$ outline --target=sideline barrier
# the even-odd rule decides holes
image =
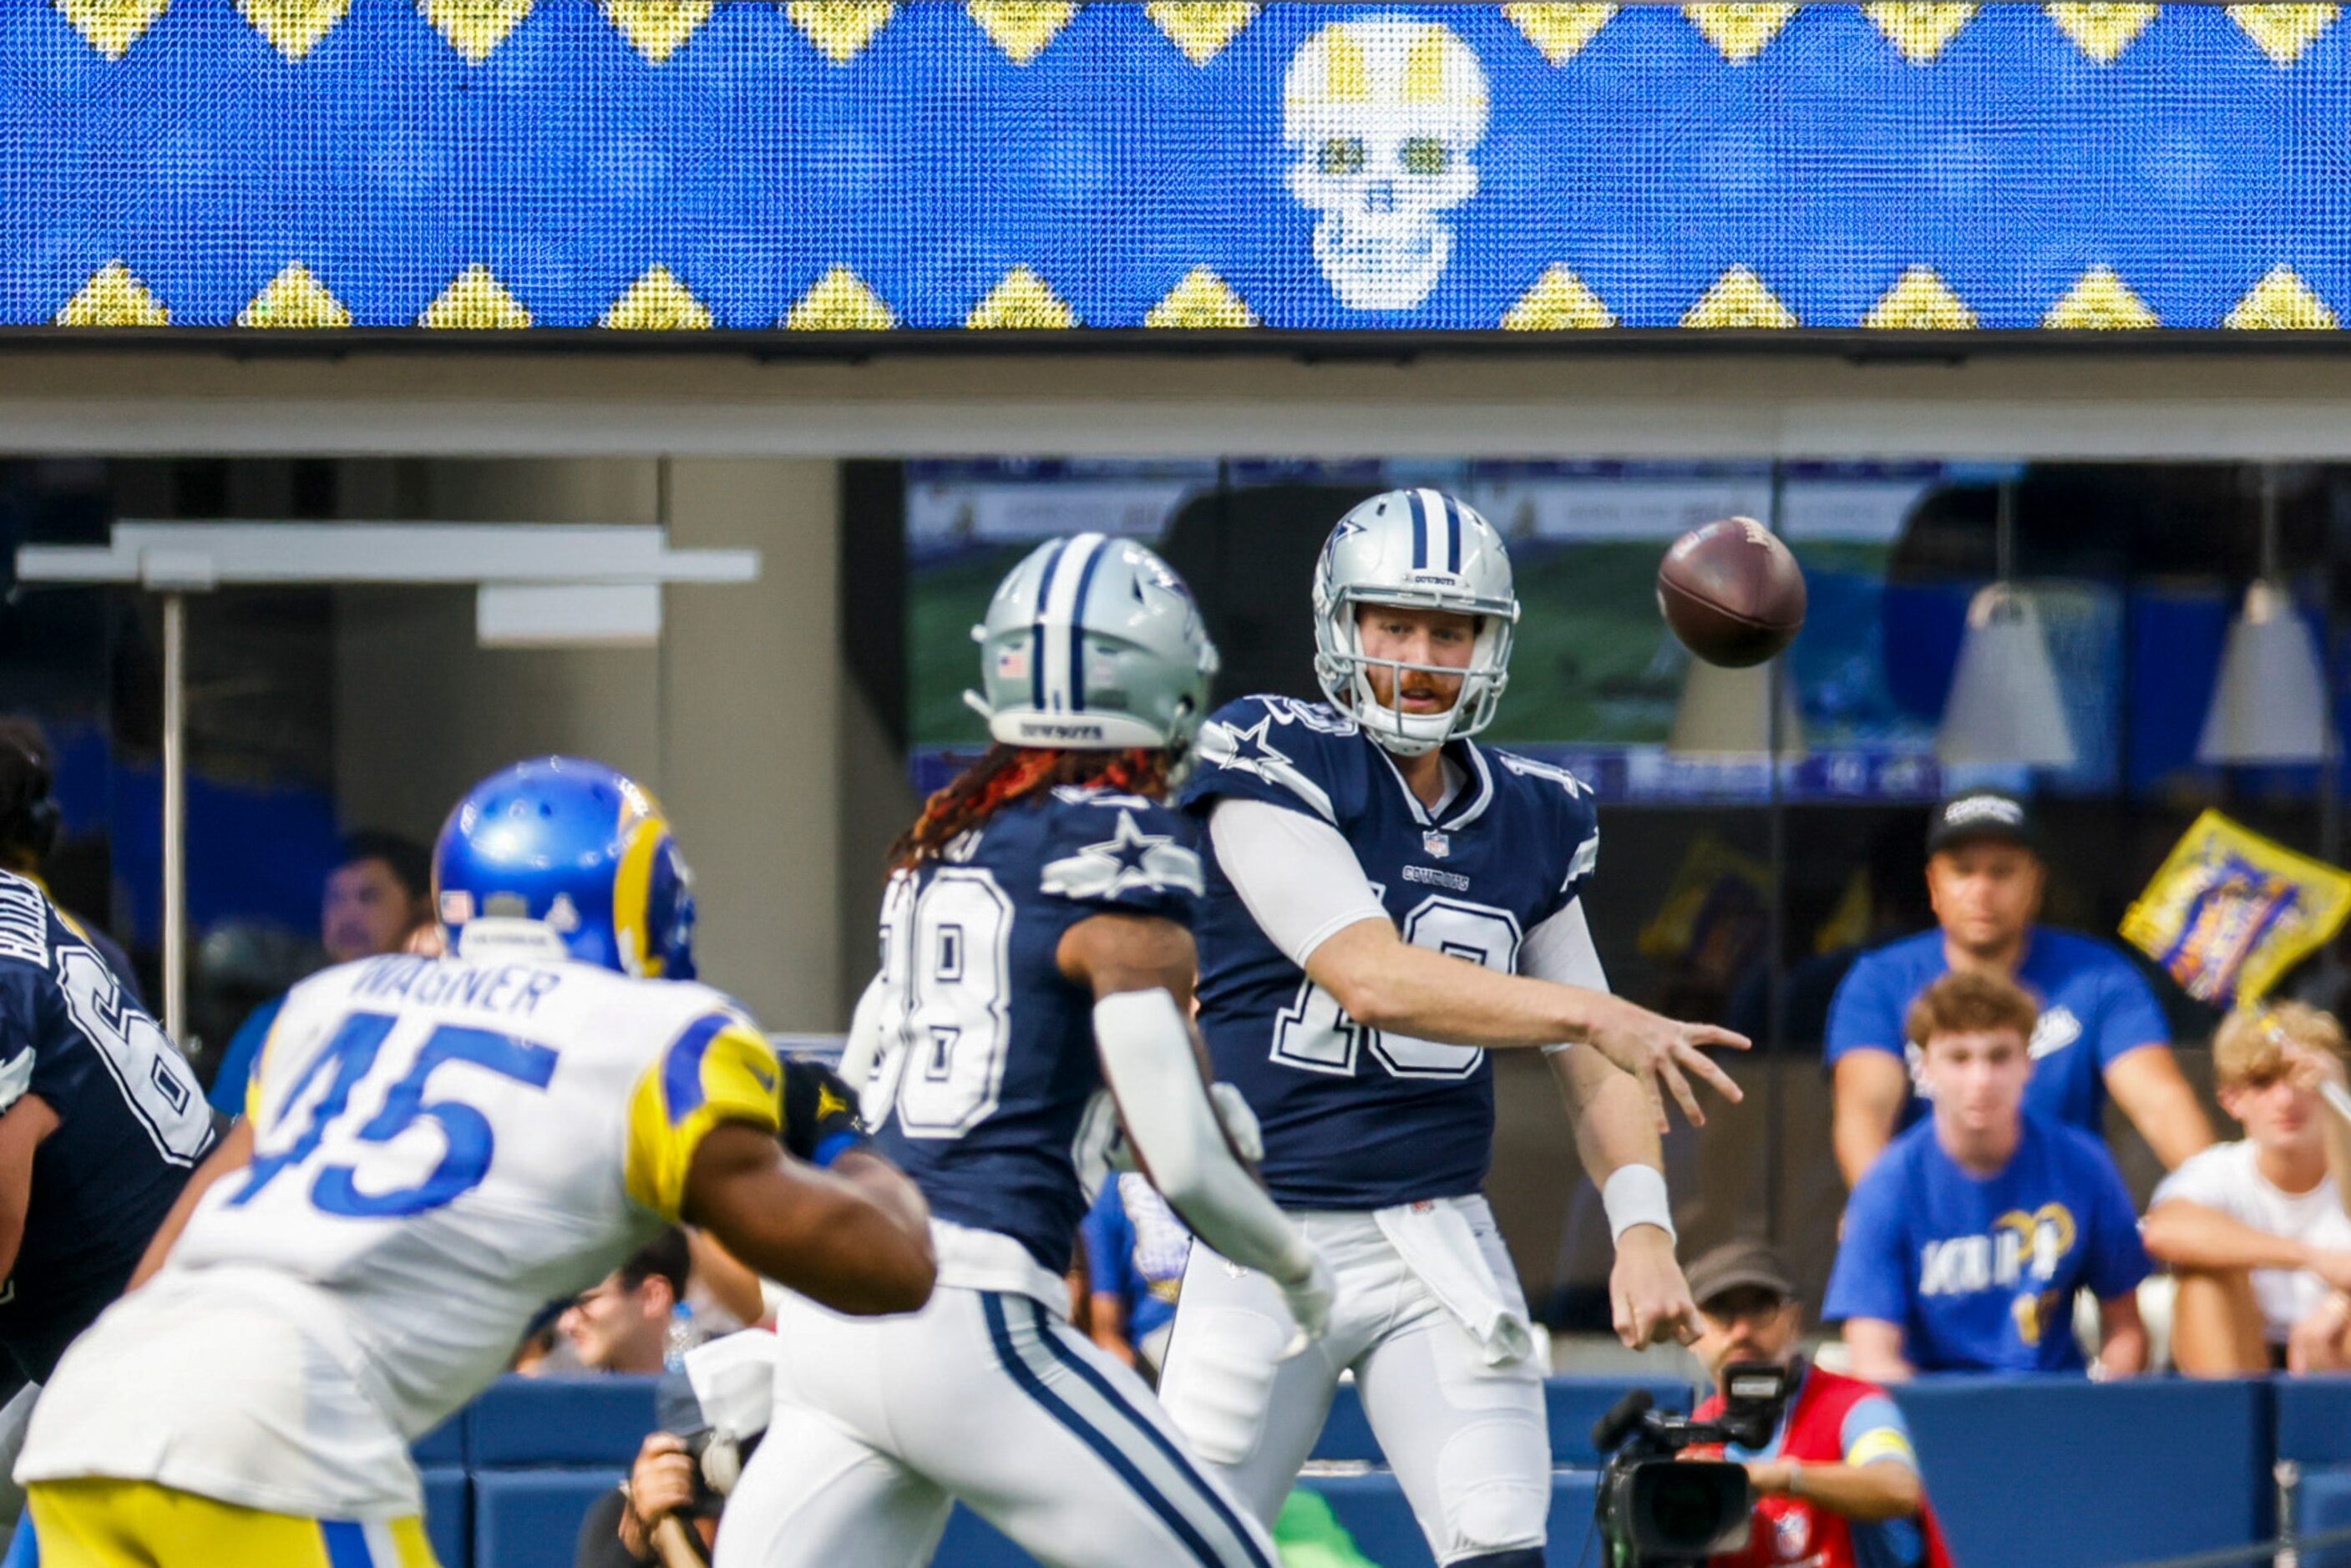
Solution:
[[[2351,1524],[2351,1377],[2204,1383],[2168,1379],[2104,1386],[2047,1378],[1925,1379],[1898,1394],[1960,1568],[2108,1568],[2252,1544],[2269,1538],[2277,1523],[2273,1459],[2299,1466],[2292,1527],[2309,1535]],[[427,1482],[429,1532],[444,1568],[569,1568],[581,1513],[624,1474],[653,1419],[653,1381],[643,1378],[505,1379],[417,1448]],[[1687,1407],[1688,1391],[1667,1380],[1558,1378],[1548,1386],[1555,1458],[1551,1520],[1552,1564],[1597,1564],[1591,1517],[1596,1475],[1588,1434],[1593,1419],[1630,1387],[1647,1387],[1662,1407]],[[1382,1469],[1308,1476],[1303,1484],[1322,1495],[1367,1557],[1385,1568],[1423,1568],[1430,1560],[1397,1481]],[[1023,1568],[1030,1562],[975,1517],[958,1509],[936,1560],[942,1568]],[[1342,1387],[1315,1459],[1341,1465],[1375,1463],[1377,1454],[1353,1387]],[[2308,1553],[2302,1568],[2351,1568],[2351,1549]]]

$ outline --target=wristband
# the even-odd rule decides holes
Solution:
[[[818,1143],[811,1154],[810,1163],[820,1168],[829,1168],[844,1154],[866,1147],[870,1141],[864,1133],[852,1129],[842,1129],[826,1137]]]
[[[1654,1225],[1663,1230],[1670,1239],[1676,1236],[1666,1182],[1662,1172],[1653,1167],[1637,1163],[1622,1166],[1611,1174],[1602,1188],[1603,1203],[1611,1227],[1612,1242],[1620,1241],[1626,1230],[1637,1225]]]

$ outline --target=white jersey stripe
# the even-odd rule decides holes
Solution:
[[[1071,538],[1054,562],[1044,588],[1041,618],[1049,628],[1042,654],[1049,711],[1069,711],[1082,706],[1082,688],[1072,689],[1071,681],[1081,648],[1081,633],[1076,625],[1079,591],[1089,576],[1088,567],[1105,543],[1103,535],[1087,532]]]

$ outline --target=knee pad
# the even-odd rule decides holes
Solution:
[[[1182,1356],[1169,1367],[1158,1393],[1168,1416],[1201,1460],[1217,1467],[1232,1469],[1247,1459],[1258,1445],[1285,1345],[1285,1327],[1257,1313],[1217,1307],[1202,1314],[1198,1322],[1185,1321],[1181,1338]]]

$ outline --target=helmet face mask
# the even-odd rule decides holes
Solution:
[[[1489,726],[1508,683],[1510,657],[1519,614],[1508,556],[1498,532],[1473,509],[1432,489],[1386,492],[1354,507],[1339,521],[1319,558],[1313,589],[1319,682],[1332,705],[1355,720],[1374,742],[1398,755],[1420,755]],[[1366,606],[1453,612],[1476,618],[1478,628],[1469,662],[1461,668],[1373,658],[1364,650],[1358,610]],[[1440,713],[1412,713],[1402,708],[1403,676],[1424,672],[1460,680],[1459,693],[1450,708]],[[1391,701],[1379,701],[1368,675],[1374,666],[1389,672]]]
[[[981,649],[981,689],[966,694],[966,701],[987,721],[992,739],[1009,745],[1084,751],[1164,750],[1179,763],[1207,712],[1209,685],[1220,662],[1187,587],[1153,551],[1132,542],[1083,534],[1040,545],[1005,577],[972,635]]]

